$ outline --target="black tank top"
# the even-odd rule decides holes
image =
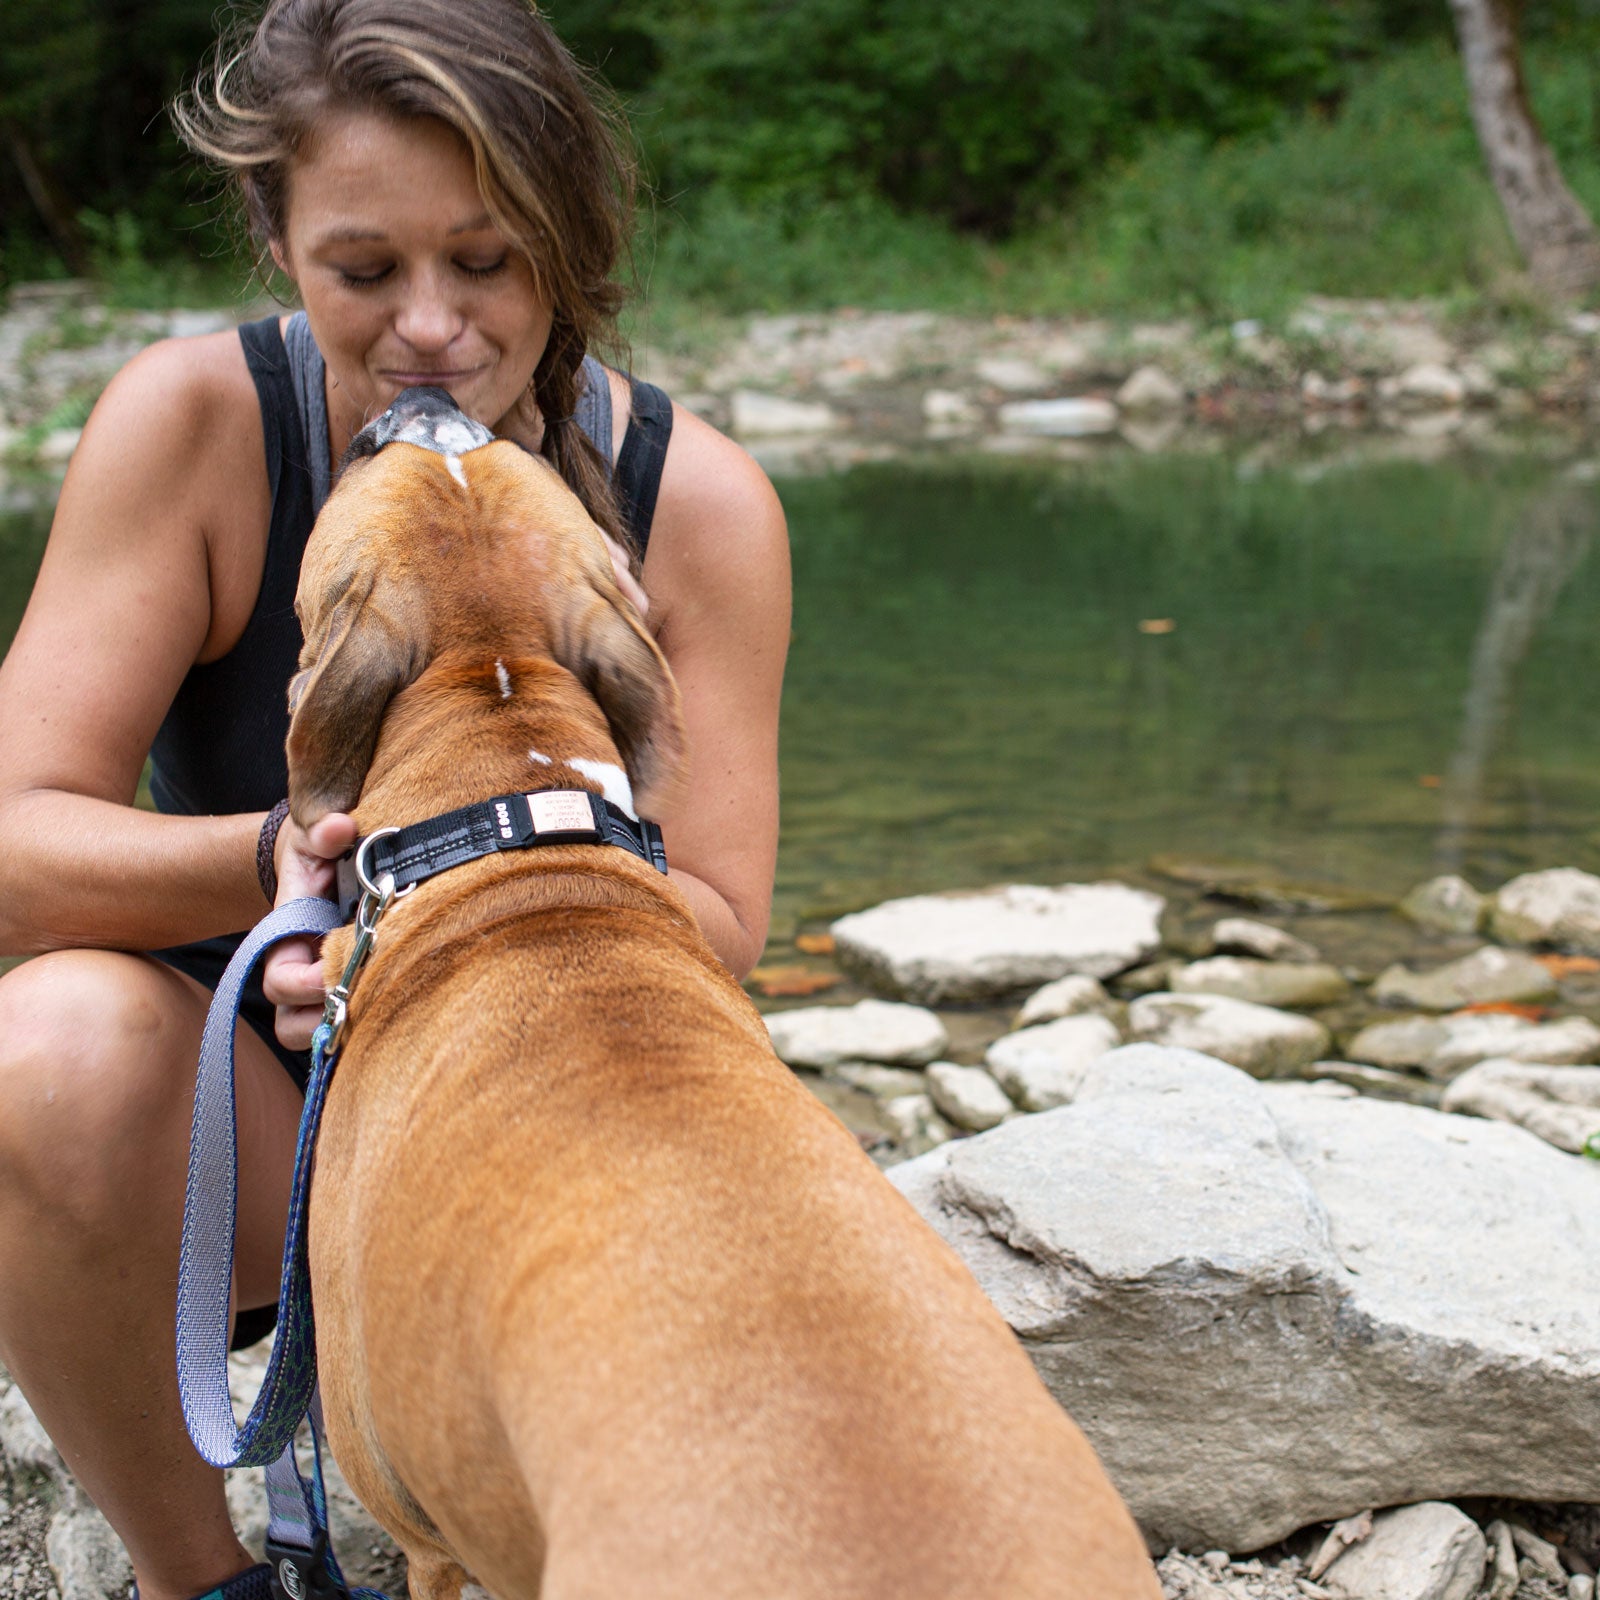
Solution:
[[[288,355],[275,316],[242,326],[238,331],[260,402],[272,511],[262,581],[253,611],[235,647],[213,663],[193,665],[184,679],[151,747],[151,792],[157,809],[166,813],[222,815],[267,810],[286,794],[287,685],[297,666],[302,634],[292,606],[301,562],[314,519],[313,478]],[[642,555],[647,547],[672,420],[670,401],[659,388],[631,378],[633,408],[613,478],[619,505]]]

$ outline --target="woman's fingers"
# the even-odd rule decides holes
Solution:
[[[626,554],[618,543],[602,531],[611,559],[617,584],[642,617],[648,614],[650,602],[644,590],[632,573]]]
[[[293,938],[278,945],[266,956],[261,981],[266,998],[276,1007],[275,1032],[281,1043],[290,1049],[307,1050],[322,1014],[325,993],[319,940]],[[330,813],[304,831],[290,818],[282,826],[276,848],[279,875],[278,906],[298,898],[332,895],[335,885],[335,863],[353,844],[356,830],[353,818],[344,813]]]

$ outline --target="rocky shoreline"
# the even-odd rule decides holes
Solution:
[[[1505,443],[1531,427],[1584,439],[1600,421],[1600,313],[1465,319],[1433,303],[1310,299],[1281,319],[1226,322],[986,317],[850,310],[709,320],[696,327],[659,330],[643,315],[629,357],[633,366],[781,470],[827,466],[923,446],[1075,455],[1120,444],[1144,451],[1209,448],[1245,432],[1385,441],[1407,453],[1431,454],[1458,445]],[[222,309],[119,312],[99,302],[89,284],[71,282],[14,285],[0,312],[0,461],[15,471],[58,470],[70,455],[89,405],[116,369],[146,344],[162,337],[214,331],[276,308],[265,300]]]

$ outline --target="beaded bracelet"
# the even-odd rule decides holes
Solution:
[[[256,862],[259,883],[269,905],[275,905],[278,886],[275,859],[275,846],[280,829],[289,812],[289,800],[283,799],[276,803],[266,816],[258,836]]]

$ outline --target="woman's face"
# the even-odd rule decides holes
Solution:
[[[377,113],[342,111],[327,114],[290,169],[285,236],[273,245],[274,258],[296,283],[330,375],[330,425],[337,437],[353,433],[410,385],[431,384],[446,388],[468,415],[492,428],[506,418],[526,390],[549,337],[552,313],[536,288],[531,267],[492,223],[476,183],[470,149],[452,128],[431,118],[401,119]]]

